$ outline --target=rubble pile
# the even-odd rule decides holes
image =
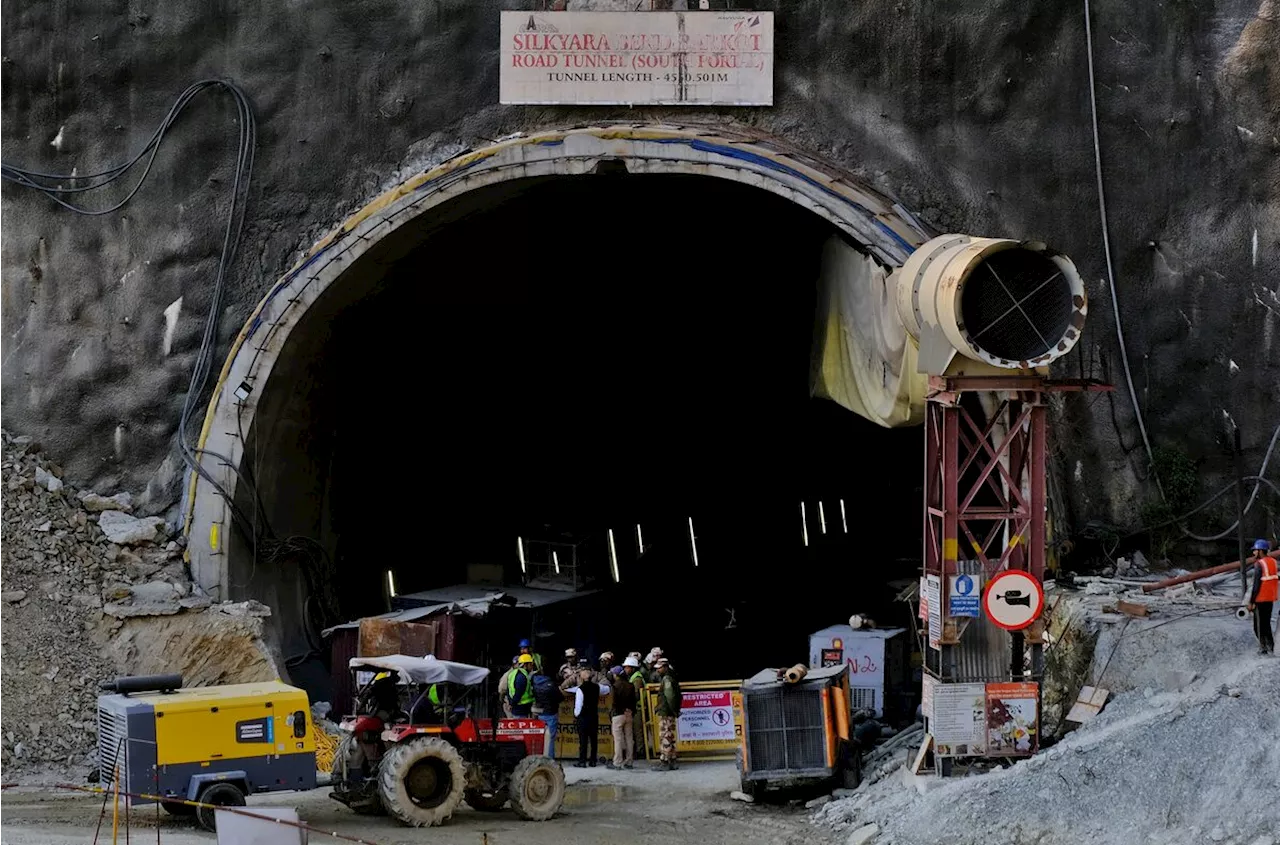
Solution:
[[[1280,659],[1258,656],[1248,622],[1236,619],[1231,608],[1239,598],[1238,576],[1234,585],[1201,585],[1174,598],[1145,594],[1145,617],[1117,613],[1115,603],[1122,595],[1138,600],[1127,584],[1088,586],[1064,598],[1074,620],[1087,620],[1096,643],[1085,683],[1109,688],[1113,696],[1102,712],[1035,756],[1003,769],[957,768],[957,776],[944,780],[931,774],[913,775],[905,767],[817,810],[815,822],[880,845],[913,845],[937,842],[940,830],[953,845],[1063,845],[1088,842],[1100,845],[1219,843],[1226,845],[1280,845],[1280,828],[1270,802],[1250,800],[1252,795],[1275,795],[1280,788],[1280,742],[1275,741],[1280,719]]]
[[[93,749],[96,735],[97,682],[113,673],[99,654],[93,635],[103,602],[101,586],[111,544],[91,522],[91,514],[69,497],[56,468],[44,464],[30,440],[5,438],[2,468],[3,542],[0,551],[0,593],[3,649],[0,695],[5,711],[0,757],[5,768],[30,763],[78,764]]]
[[[0,547],[0,618],[3,642],[0,690],[7,716],[0,734],[0,761],[6,769],[92,767],[96,742],[96,700],[99,682],[119,675],[181,671],[188,685],[270,679],[279,674],[262,641],[262,617],[270,612],[257,602],[213,604],[189,579],[179,543],[166,537],[162,518],[133,516],[129,494],[106,496],[90,491],[78,491],[63,482],[61,468],[45,460],[33,439],[0,433],[3,543]]]

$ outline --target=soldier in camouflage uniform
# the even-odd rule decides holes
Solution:
[[[682,698],[678,682],[671,670],[669,662],[666,658],[659,658],[654,663],[654,669],[660,689],[655,711],[659,718],[659,761],[654,768],[660,770],[671,770],[677,768],[676,735],[676,727],[682,703]]]

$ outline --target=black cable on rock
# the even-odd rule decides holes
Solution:
[[[256,142],[256,121],[248,97],[235,82],[225,79],[206,79],[195,83],[182,92],[151,137],[133,157],[122,164],[82,176],[71,174],[52,174],[0,163],[0,176],[3,180],[41,193],[68,210],[87,216],[100,216],[118,211],[137,194],[148,177],[167,133],[194,98],[206,90],[222,90],[231,96],[236,105],[239,134],[235,174],[221,252],[200,348],[180,416],[178,443],[184,462],[226,500],[239,527],[252,537],[252,525],[221,483],[200,464],[200,455],[210,455],[239,473],[228,457],[194,447],[188,440],[191,423],[205,393],[216,350],[218,322],[227,281],[234,263],[243,231]],[[117,182],[145,159],[141,175],[122,199],[107,208],[91,209],[70,203],[62,197],[100,189]]]

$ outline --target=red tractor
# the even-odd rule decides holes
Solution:
[[[334,758],[331,796],[361,814],[389,814],[407,826],[439,825],[448,820],[463,799],[476,810],[497,811],[508,803],[523,820],[550,820],[561,808],[565,793],[564,771],[554,759],[542,755],[543,723],[533,719],[497,719],[496,696],[486,695],[490,670],[456,662],[400,655],[351,659],[350,666],[357,679],[358,714],[342,719],[343,739]]]

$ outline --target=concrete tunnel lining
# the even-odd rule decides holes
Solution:
[[[515,138],[457,157],[409,179],[372,201],[312,248],[304,259],[276,283],[257,307],[234,342],[214,390],[198,444],[204,470],[214,476],[233,500],[245,446],[241,432],[250,432],[260,399],[293,331],[309,308],[355,264],[388,236],[446,202],[483,187],[520,179],[591,174],[601,161],[622,161],[631,174],[690,174],[730,180],[767,190],[825,218],[888,268],[897,266],[930,235],[901,208],[836,169],[788,150],[780,142],[718,128],[715,132],[666,127],[611,126],[560,130]],[[195,580],[214,597],[229,597],[228,529],[231,509],[210,483],[197,477],[189,486],[186,528],[189,560]]]

